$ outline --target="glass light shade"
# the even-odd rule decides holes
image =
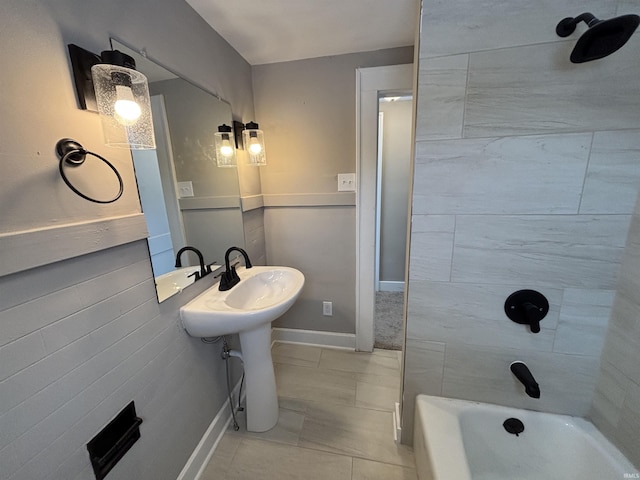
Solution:
[[[237,162],[234,144],[234,140],[232,137],[232,133],[226,132],[216,132],[214,135],[215,146],[216,150],[216,159],[218,167],[237,167]]]
[[[243,141],[245,149],[248,154],[248,164],[254,166],[261,166],[266,165],[266,156],[263,132],[257,129],[245,129],[243,132]]]
[[[91,69],[98,109],[102,122],[105,143],[109,146],[134,149],[156,149],[152,120],[149,91],[146,77],[138,71],[116,65],[106,64],[95,64]]]

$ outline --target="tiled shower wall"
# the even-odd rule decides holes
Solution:
[[[423,7],[417,98],[416,146],[409,275],[403,421],[403,441],[411,443],[414,395],[424,393],[561,413],[587,415],[598,375],[598,368],[630,222],[640,183],[640,99],[638,92],[640,35],[636,35],[624,49],[603,60],[575,66],[568,59],[576,39],[563,40],[554,35],[556,22],[589,9],[602,18],[629,11],[614,2],[555,2],[544,7],[514,0],[499,22],[482,8],[465,1],[443,3],[425,0]],[[504,301],[512,292],[523,288],[540,290],[549,300],[550,310],[538,334],[531,334],[526,327],[512,323],[504,314]],[[541,386],[541,399],[530,399],[508,369],[514,360],[526,361]],[[455,11],[465,11],[461,21]],[[463,18],[474,18],[468,26]]]
[[[632,219],[627,245],[623,259],[617,292],[612,311],[609,328],[602,355],[600,373],[596,387],[592,408],[589,415],[598,428],[614,442],[636,466],[640,468],[640,443],[637,436],[640,431],[640,299],[638,295],[640,288],[640,202]]]

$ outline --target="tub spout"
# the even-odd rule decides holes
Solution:
[[[510,366],[511,371],[516,377],[525,387],[525,391],[530,397],[535,398],[540,398],[540,390],[538,385],[528,367],[524,363],[519,361],[514,361]]]

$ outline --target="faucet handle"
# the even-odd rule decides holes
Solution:
[[[229,290],[239,282],[240,280],[235,270],[235,266],[230,266],[230,270],[226,270],[215,276],[214,278],[220,277],[219,290],[221,291],[225,291]]]
[[[536,333],[540,332],[540,322],[547,314],[549,310],[549,304],[547,299],[539,292],[532,290],[520,290],[511,294],[507,299],[504,305],[504,310],[508,318],[516,323],[529,325],[531,333]]]
[[[241,262],[236,262],[236,263],[230,266],[230,275],[233,280],[239,281],[239,277],[236,271],[236,269],[235,267]]]
[[[540,307],[530,302],[526,301],[521,306],[524,315],[528,322],[530,329],[532,333],[540,333],[540,326],[541,314],[544,318],[543,310],[544,311],[543,307]]]

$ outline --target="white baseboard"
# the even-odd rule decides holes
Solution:
[[[405,282],[401,281],[379,281],[379,291],[394,292],[404,292]]]
[[[396,444],[400,445],[402,436],[401,418],[400,411],[400,403],[395,401],[395,408],[393,414],[394,440]]]
[[[355,349],[355,334],[341,333],[322,331],[283,328],[282,328],[272,328],[272,343],[292,343],[339,348],[343,348],[353,350]]]
[[[228,398],[211,423],[177,478],[177,480],[199,480],[208,464],[214,452],[232,419],[232,415]],[[236,398],[241,384],[241,379],[232,390],[232,398]]]

